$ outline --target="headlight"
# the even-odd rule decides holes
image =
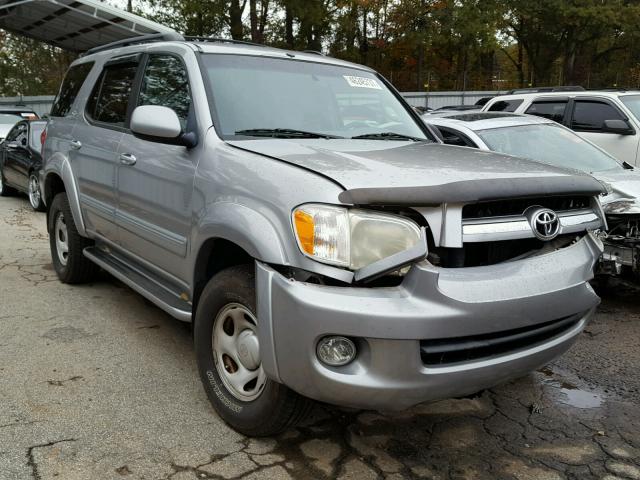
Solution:
[[[414,247],[420,239],[420,228],[415,222],[400,216],[369,211],[324,205],[310,204],[295,209],[293,213],[293,225],[299,247],[304,254],[321,262],[357,270],[379,260]]]
[[[605,214],[611,215],[624,214],[635,214],[640,213],[640,204],[634,199],[621,199],[602,204],[602,208]]]

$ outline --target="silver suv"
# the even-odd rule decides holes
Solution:
[[[597,198],[602,186],[594,179],[530,161],[441,144],[385,79],[368,68],[318,55],[241,44],[177,39],[106,48],[74,61],[57,97],[46,132],[41,180],[54,267],[62,283],[88,282],[100,266],[176,318],[192,324],[199,372],[210,401],[223,419],[246,435],[270,435],[301,419],[312,399],[350,407],[387,410],[402,409],[424,401],[471,394],[538,368],[566,350],[585,326],[599,301],[587,282],[603,247],[596,234],[604,222]]]

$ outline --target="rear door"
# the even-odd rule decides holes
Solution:
[[[568,116],[568,126],[584,138],[596,144],[621,161],[625,161],[634,166],[640,137],[638,129],[631,136],[605,132],[603,129],[605,120],[612,120],[617,119],[629,121],[628,117],[611,101],[603,98],[577,97],[572,100],[572,107]]]
[[[83,118],[74,129],[72,146],[75,150],[72,161],[78,184],[82,212],[87,230],[115,243],[119,240],[115,220],[115,211],[117,202],[116,183],[116,171],[119,163],[118,148],[125,131],[130,99],[141,55],[129,55],[124,57],[118,57],[106,62],[89,96]]]
[[[117,169],[118,203],[116,215],[121,245],[127,252],[145,260],[158,268],[160,274],[168,274],[169,278],[181,278],[184,269],[192,218],[192,200],[197,148],[189,150],[183,146],[169,145],[138,138],[127,130],[122,139],[119,149],[119,155],[122,160]],[[139,85],[139,94],[131,110],[140,105],[155,105],[169,107],[176,112],[182,123],[183,131],[195,131],[195,114],[187,70],[182,58],[178,54],[153,53],[145,58]]]

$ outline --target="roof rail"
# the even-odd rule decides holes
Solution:
[[[160,33],[145,35],[124,39],[89,49],[82,55],[84,56],[103,51],[109,50],[114,48],[160,41],[183,41],[185,40],[183,36],[176,32],[168,32],[166,33]]]
[[[591,90],[596,91],[617,92],[622,92],[622,93],[630,91],[636,91],[640,90],[637,88],[617,87],[607,87],[605,88],[600,88],[588,89]]]
[[[257,46],[262,47],[266,47],[266,45],[247,41],[239,40],[217,37],[195,36],[185,36],[183,40],[190,41],[202,42],[221,43],[227,43],[245,45]]]

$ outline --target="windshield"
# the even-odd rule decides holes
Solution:
[[[21,116],[17,115],[4,113],[0,113],[0,124],[8,125],[12,125],[24,119]]]
[[[410,115],[405,107],[374,73],[356,69],[310,62],[239,55],[227,55],[205,54],[202,58],[210,84],[219,130],[224,138],[254,136],[300,138],[351,138],[355,136],[378,134],[374,139],[387,140],[427,139],[423,131]]]
[[[637,119],[640,119],[640,95],[627,95],[619,97],[621,101],[633,114]]]
[[[615,159],[584,140],[572,132],[560,126],[552,124],[540,124],[497,128],[475,131],[491,150],[537,161],[564,168],[576,169],[589,173],[623,168]]]

